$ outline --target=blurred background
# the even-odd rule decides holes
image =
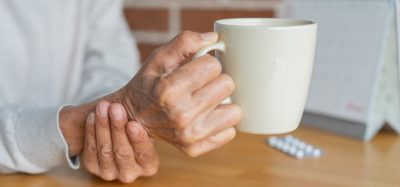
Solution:
[[[213,31],[213,22],[219,19],[237,17],[275,17],[277,10],[281,4],[281,1],[275,0],[125,0],[125,16],[139,44],[142,61],[158,46],[166,42],[182,30],[191,30],[199,32],[204,32]]]
[[[239,17],[257,17],[272,18],[277,17],[307,19],[318,23],[318,36],[314,67],[307,104],[302,120],[303,124],[314,126],[328,131],[366,141],[371,140],[384,124],[400,134],[400,70],[397,45],[399,40],[398,34],[399,26],[396,11],[396,0],[125,0],[125,8],[124,13],[131,29],[137,39],[142,61],[156,48],[169,40],[182,30],[191,30],[199,32],[206,32],[213,31],[213,22],[219,19]]]

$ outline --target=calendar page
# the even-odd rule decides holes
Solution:
[[[385,46],[389,35],[389,29],[394,17],[394,0],[285,0],[282,12],[280,17],[306,19],[314,21],[318,24],[318,35],[315,61],[308,99],[305,110],[309,112],[331,116],[358,122],[366,123],[367,117],[371,111],[370,105],[371,101],[374,96],[374,85],[379,84],[377,76],[382,70]]]

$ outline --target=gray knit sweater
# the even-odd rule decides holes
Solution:
[[[68,148],[59,128],[58,119],[58,112],[63,106],[83,103],[111,92],[126,84],[139,68],[139,61],[138,54],[129,30],[122,15],[122,1],[116,0],[0,0],[0,167],[0,173],[24,172],[29,173],[37,173],[44,172],[55,166],[65,165],[69,162],[71,167],[77,168],[80,163],[69,159],[67,154]]]

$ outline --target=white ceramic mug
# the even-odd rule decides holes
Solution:
[[[290,132],[296,129],[300,122],[305,105],[311,77],[315,50],[317,25],[311,21],[267,18],[236,18],[219,20],[214,23],[214,29],[219,35],[219,41],[197,52],[196,57],[201,56],[212,50],[216,50],[216,56],[221,62],[223,67],[223,71],[232,77],[235,83],[236,87],[235,91],[232,96],[232,101],[240,106],[243,112],[243,117],[237,129],[241,131],[260,134],[274,134]]]

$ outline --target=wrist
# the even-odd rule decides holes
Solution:
[[[136,120],[135,115],[135,106],[133,105],[134,99],[133,94],[128,90],[130,90],[128,86],[129,85],[127,85],[115,93],[116,94],[118,95],[118,99],[119,100],[115,101],[123,105],[127,113],[129,121]]]
[[[59,116],[59,121],[60,129],[68,147],[68,152],[70,157],[77,156],[83,150],[84,134],[84,124],[80,123],[81,122],[76,121],[76,117],[77,113],[72,106],[67,106],[69,107],[65,107],[60,111]]]
[[[77,106],[73,106],[65,107],[59,112],[59,121],[60,129],[67,143],[70,157],[75,156],[81,153],[83,149],[85,132],[85,127],[87,116],[90,112],[95,110],[97,103],[101,100],[106,100],[113,103],[119,103],[123,104],[126,109],[128,114],[129,120],[135,119],[133,116],[133,107],[130,96],[129,88],[126,86],[113,93],[100,98],[88,103]]]

